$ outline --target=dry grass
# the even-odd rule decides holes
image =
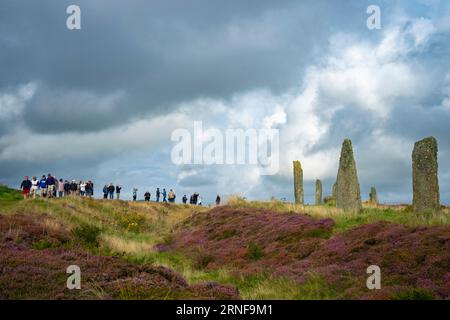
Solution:
[[[100,238],[100,242],[102,246],[106,246],[106,247],[114,252],[121,253],[131,254],[146,252],[152,252],[153,250],[154,243],[150,241],[141,240],[125,239],[119,236],[115,235],[107,235],[103,234]]]

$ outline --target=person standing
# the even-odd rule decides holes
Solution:
[[[63,197],[65,189],[65,184],[62,178],[60,178],[59,181],[57,189],[58,191],[58,195],[60,198]]]
[[[120,198],[120,194],[122,187],[118,185],[116,185],[116,199],[119,200]]]
[[[133,191],[133,201],[136,201],[137,199],[137,193],[138,189],[137,188],[133,188],[132,193]]]
[[[160,190],[161,189],[157,188],[156,193],[156,202],[159,202],[160,196]]]
[[[163,202],[167,202],[166,196],[167,198],[167,193],[164,187],[162,193],[163,198]]]
[[[22,191],[22,192],[24,199],[27,199],[29,196],[32,185],[32,182],[30,181],[28,176],[25,176],[25,177],[20,186],[20,188]]]
[[[85,196],[86,194],[86,188],[87,184],[85,182],[81,181],[79,187],[80,185],[80,196]]]
[[[146,200],[147,202],[151,200],[150,199],[151,195],[149,191],[147,191],[144,195],[145,202]]]
[[[88,197],[92,197],[94,192],[93,182],[90,179],[86,184],[86,196]]]
[[[198,195],[197,202],[198,205],[201,206],[202,206],[202,197],[201,199],[200,195]]]
[[[193,203],[193,205],[197,205],[198,203],[199,195],[196,191],[193,195],[192,205]]]
[[[65,180],[64,183],[64,196],[68,196],[70,193],[70,184],[68,180]]]
[[[103,188],[103,191],[104,197],[102,198],[107,199],[108,195],[108,186],[106,183]]]
[[[176,196],[173,190],[171,188],[168,194],[168,200],[170,203],[174,203],[175,201]]]
[[[183,204],[186,204],[187,202],[187,197],[185,194],[182,199]]]
[[[217,195],[216,200],[216,206],[219,206],[221,201],[221,199],[219,195]]]
[[[111,182],[108,188],[109,198],[110,199],[112,199],[110,200],[114,199],[114,194],[115,188],[113,184]]]
[[[47,194],[48,198],[53,198],[54,194],[56,181],[55,180],[53,176],[49,173],[47,179],[46,184],[47,182]]]
[[[36,176],[34,176],[31,181],[32,184],[31,189],[31,196],[35,199],[37,194],[38,194],[39,185],[39,181],[37,180]]]
[[[46,197],[47,195],[47,180],[45,176],[46,175],[43,175],[39,182],[39,192],[41,197]]]
[[[72,180],[72,182],[70,184],[70,194],[75,196],[77,194],[78,186],[76,182],[76,180]]]

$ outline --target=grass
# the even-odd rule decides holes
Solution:
[[[20,191],[13,189],[11,189],[6,186],[0,184],[0,209],[14,206],[19,200],[23,199],[23,196]]]
[[[236,207],[266,209],[281,212],[285,212],[304,213],[316,218],[330,218],[334,220],[335,224],[333,231],[334,234],[354,228],[362,225],[379,221],[384,221],[412,226],[450,225],[450,212],[449,208],[444,208],[438,212],[427,212],[417,213],[412,210],[411,206],[387,206],[385,205],[375,206],[365,203],[361,212],[359,213],[346,212],[336,208],[327,206],[299,205],[291,203],[286,203],[278,200],[264,201],[247,201],[239,197],[230,197],[228,204]]]
[[[42,216],[42,224],[47,228],[57,230],[64,229],[72,232],[80,242],[95,254],[119,256],[133,263],[140,264],[148,263],[165,266],[175,270],[184,276],[190,284],[206,281],[212,281],[237,286],[243,299],[334,299],[338,293],[316,274],[311,274],[306,282],[301,285],[285,278],[274,278],[265,274],[257,274],[250,276],[238,276],[233,270],[223,269],[209,270],[204,268],[208,259],[207,253],[200,253],[197,261],[190,260],[181,253],[165,252],[158,252],[153,248],[157,244],[170,242],[174,228],[194,214],[207,211],[208,208],[186,205],[102,200],[74,197],[69,197],[58,199],[36,199],[22,200],[21,193],[0,185],[0,214],[15,214],[19,213]],[[357,214],[345,212],[330,206],[301,206],[274,200],[266,202],[262,201],[246,201],[237,197],[231,197],[228,204],[235,207],[249,207],[284,212],[305,213],[317,218],[331,218],[335,221],[334,234],[368,223],[379,221],[386,221],[410,225],[450,225],[449,209],[419,215],[411,211],[410,207],[372,207],[366,204],[361,213]],[[252,260],[259,260],[264,253],[257,244],[249,243],[248,253]],[[399,294],[399,299],[428,297],[425,292],[412,291]],[[131,292],[124,287],[121,298],[129,299],[143,296],[147,293]],[[36,249],[52,248],[53,244],[45,242],[34,243]],[[225,238],[233,235],[228,233],[219,236]],[[103,294],[99,287],[98,296]],[[153,293],[159,295],[163,293]]]

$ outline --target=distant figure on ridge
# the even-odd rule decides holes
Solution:
[[[149,191],[145,192],[144,196],[144,200],[148,202],[150,201],[151,195]]]
[[[168,194],[168,200],[170,203],[174,203],[175,201],[176,196],[173,190],[171,188]]]
[[[163,188],[162,194],[163,198],[163,202],[167,202],[166,196],[167,198],[167,193],[165,188]]]
[[[116,185],[116,199],[119,200],[120,198],[120,194],[122,187],[118,185]]]
[[[216,206],[219,206],[221,201],[221,199],[219,195],[217,195],[216,200]]]
[[[112,199],[110,200],[114,199],[114,194],[115,188],[113,184],[114,183],[110,183],[109,188],[108,186],[109,199]]]
[[[133,188],[132,192],[133,196],[133,201],[136,201],[137,197],[137,193],[138,189],[137,188]]]
[[[108,195],[108,186],[106,183],[103,188],[103,196],[104,194],[103,198],[106,199],[107,199]]]
[[[182,199],[183,204],[186,204],[187,203],[187,199],[188,200],[186,195],[184,195]]]
[[[157,188],[156,193],[156,202],[159,202],[160,196],[160,190],[161,189]]]

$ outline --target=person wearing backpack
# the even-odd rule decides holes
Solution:
[[[173,190],[171,188],[168,194],[168,200],[170,203],[174,203],[175,201],[176,196]]]
[[[150,201],[151,195],[149,191],[147,191],[144,195],[145,202],[146,200],[147,202]]]

